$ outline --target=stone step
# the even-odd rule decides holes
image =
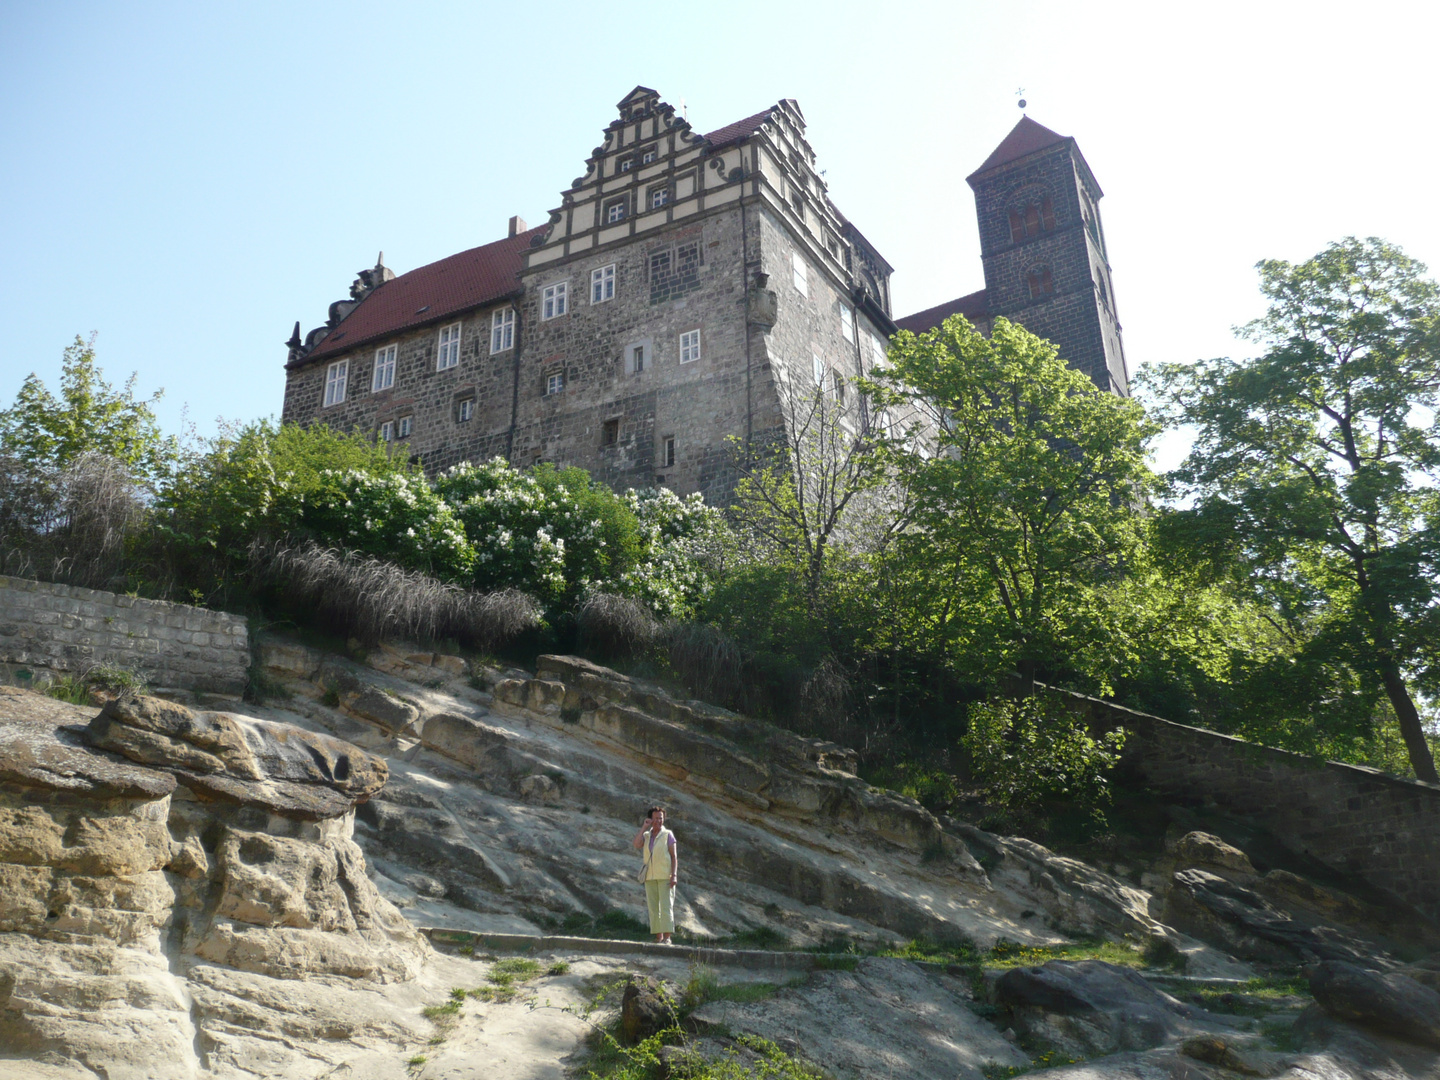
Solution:
[[[820,968],[850,967],[859,959],[852,954],[730,949],[557,935],[534,935],[479,932],[432,927],[419,927],[420,931],[434,944],[450,947],[470,946],[476,952],[538,953],[553,952],[617,955],[627,954],[689,960],[697,963],[788,971],[808,971]]]

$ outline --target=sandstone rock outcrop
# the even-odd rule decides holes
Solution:
[[[208,1046],[225,1036],[195,1003],[194,972],[230,970],[254,979],[309,980],[334,976],[380,984],[414,978],[428,947],[396,909],[377,893],[353,838],[353,806],[384,787],[386,763],[335,738],[229,713],[198,712],[151,697],[112,701],[99,714],[21,691],[0,691],[0,1055],[76,1064],[111,1078],[195,1076]],[[285,1058],[268,1019],[251,1036]],[[220,1026],[235,1035],[233,1015]]]

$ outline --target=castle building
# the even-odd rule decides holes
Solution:
[[[1101,195],[1074,143],[1025,118],[974,176],[987,290],[898,321],[891,316],[890,265],[829,199],[797,102],[790,100],[701,136],[651,89],[636,86],[546,223],[533,229],[512,217],[508,237],[396,276],[382,261],[359,274],[348,299],[332,303],[326,323],[302,337],[297,322],[287,360],[283,420],[373,432],[379,440],[402,442],[432,473],[461,461],[503,456],[519,467],[543,461],[579,466],[616,488],[661,485],[723,501],[734,482],[735,445],[774,437],[785,421],[781,398],[797,389],[824,392],[856,431],[875,421],[849,383],[878,363],[896,326],[924,330],[955,310],[983,322],[1003,313],[1060,342],[1064,355],[1106,388],[1125,394],[1126,380],[1095,203]]]

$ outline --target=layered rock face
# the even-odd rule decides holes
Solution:
[[[197,712],[152,697],[115,700],[98,713],[17,690],[0,687],[0,1057],[79,1066],[109,1078],[188,1076],[255,1057],[255,1040],[274,1042],[288,994],[263,987],[278,980],[346,979],[379,985],[414,978],[428,948],[397,910],[375,891],[352,835],[354,806],[384,787],[386,763],[338,739],[228,713]],[[234,1008],[236,987],[251,986],[247,1008]]]

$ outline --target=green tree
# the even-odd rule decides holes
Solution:
[[[1266,349],[1258,358],[1163,365],[1147,380],[1170,422],[1194,425],[1196,439],[1188,459],[1169,477],[1175,494],[1194,503],[1174,513],[1170,525],[1207,562],[1228,572],[1266,600],[1275,621],[1297,643],[1296,665],[1326,672],[1325,683],[1343,690],[1313,707],[1336,710],[1367,726],[1379,693],[1389,698],[1417,777],[1434,783],[1438,776],[1411,687],[1432,694],[1440,683],[1436,562],[1440,549],[1440,430],[1435,413],[1440,406],[1440,293],[1421,265],[1382,240],[1346,238],[1299,265],[1272,259],[1257,264],[1269,311],[1240,332]]]
[[[1109,651],[1119,635],[1115,587],[1144,546],[1142,508],[1152,479],[1145,462],[1145,441],[1156,429],[1136,403],[1104,392],[1058,357],[1054,345],[1001,318],[987,339],[961,317],[921,336],[902,331],[893,340],[887,370],[878,372],[877,405],[938,409],[933,452],[910,435],[889,438],[889,452],[912,495],[914,524],[902,541],[916,600],[953,653],[964,655],[969,677],[985,682],[1014,669],[1028,682],[1037,673],[1076,669],[1089,690],[1109,689]]]
[[[165,473],[176,452],[176,441],[162,435],[152,407],[163,397],[163,389],[144,401],[133,396],[137,376],[133,374],[119,393],[104,378],[96,362],[93,338],[88,342],[78,336],[63,354],[59,396],[54,395],[34,372],[26,378],[11,408],[0,411],[0,448],[29,463],[67,466],[86,453],[98,453],[120,460],[137,476],[151,481]]]

